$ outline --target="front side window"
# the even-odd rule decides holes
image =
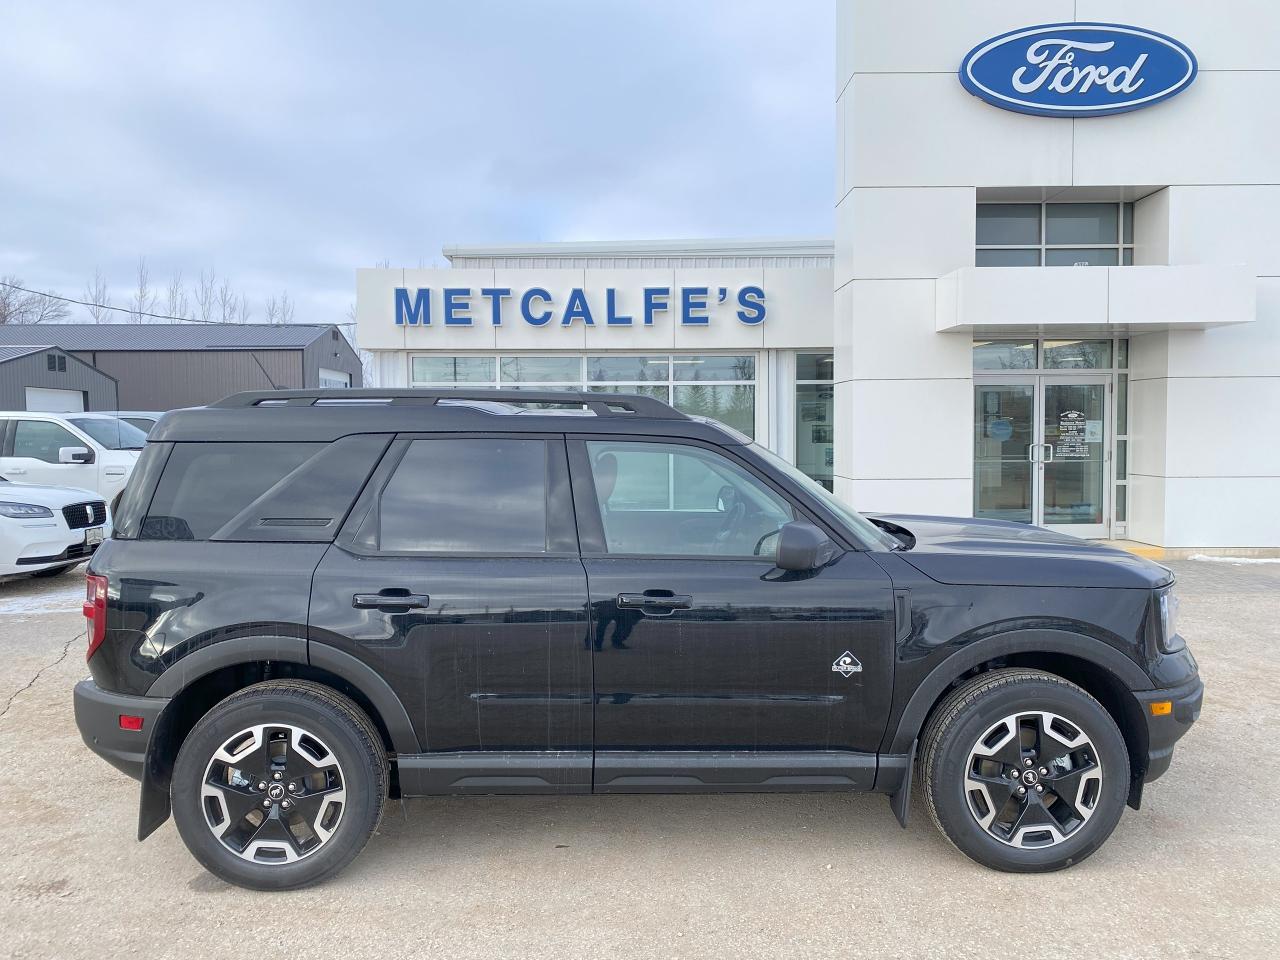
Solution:
[[[545,440],[513,438],[414,439],[381,493],[372,547],[392,553],[473,553],[515,556],[548,553],[548,452]]]
[[[776,541],[773,535],[795,516],[789,503],[742,467],[717,452],[689,445],[625,441],[589,441],[586,445],[601,514],[607,550],[611,555],[749,557],[769,555]]]
[[[14,439],[13,456],[31,458],[50,463],[59,463],[59,450],[63,447],[86,447],[85,443],[60,425],[49,421],[18,420],[15,430]]]
[[[124,420],[113,418],[79,418],[69,420],[75,426],[86,433],[105,448],[114,450],[123,449],[142,449],[146,442],[146,432]]]

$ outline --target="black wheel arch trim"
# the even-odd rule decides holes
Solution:
[[[309,663],[344,679],[365,695],[378,712],[391,740],[391,746],[395,753],[418,753],[421,749],[420,743],[409,716],[402,702],[387,681],[369,666],[350,654],[329,645],[312,640],[308,645]]]
[[[385,679],[352,655],[328,645],[298,637],[272,636],[253,636],[228,639],[202,648],[178,660],[153,682],[146,696],[175,698],[194,681],[217,670],[239,664],[269,661],[282,661],[318,667],[343,679],[365,696],[380,716],[390,738],[393,750],[398,753],[416,753],[421,750],[418,738],[403,704]]]
[[[938,664],[912,692],[895,726],[890,726],[881,745],[881,753],[906,754],[920,733],[930,710],[948,688],[970,670],[993,659],[1016,654],[1054,654],[1071,656],[1090,663],[1112,674],[1130,691],[1150,690],[1154,686],[1149,676],[1132,660],[1102,640],[1066,631],[1035,629],[1013,631],[981,640],[953,652]]]

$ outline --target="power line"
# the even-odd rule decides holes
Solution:
[[[183,317],[157,314],[108,304],[100,304],[27,288],[0,279],[0,285],[16,290],[45,298],[82,306],[125,313],[134,316],[190,323],[201,323],[213,325],[225,325],[238,326],[242,324],[231,321],[198,319],[193,317]],[[341,327],[356,326],[352,320],[328,324]],[[284,326],[288,324],[272,324]]]

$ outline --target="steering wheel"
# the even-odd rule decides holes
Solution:
[[[726,484],[719,488],[717,495],[717,506],[723,514],[720,528],[714,536],[714,543],[722,544],[729,540],[745,516],[747,506],[734,486]]]

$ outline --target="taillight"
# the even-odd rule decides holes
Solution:
[[[82,608],[84,616],[89,620],[87,630],[89,641],[86,656],[86,661],[92,657],[104,640],[106,624],[106,610],[108,581],[106,576],[87,574],[86,579],[86,598]]]

